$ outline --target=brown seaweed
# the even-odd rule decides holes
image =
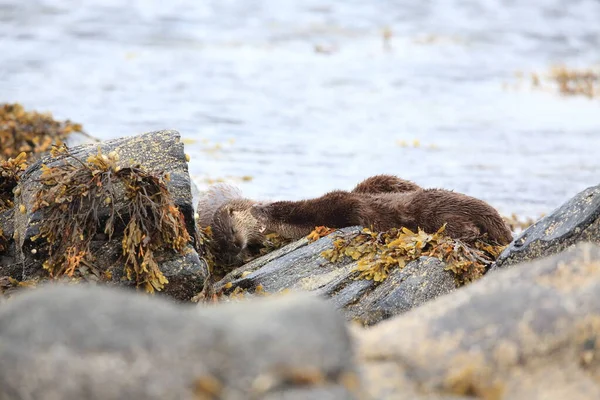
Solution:
[[[16,103],[12,104],[0,104],[0,160],[5,160],[18,155],[24,151],[28,156],[32,155],[31,159],[38,158],[40,154],[49,151],[53,144],[62,144],[69,135],[74,132],[79,132],[83,134],[82,125],[68,121],[55,121],[50,113],[40,113],[33,111],[25,111],[22,105]]]
[[[427,233],[421,230],[414,232],[406,228],[394,229],[384,232],[374,232],[368,229],[364,229],[357,234],[348,238],[338,238],[333,243],[333,248],[323,252],[322,256],[330,261],[335,262],[346,256],[358,261],[356,270],[358,279],[365,279],[380,282],[387,277],[392,268],[402,268],[411,261],[423,256],[435,257],[447,263],[446,269],[452,271],[456,276],[457,284],[461,285],[478,279],[484,274],[486,269],[498,256],[504,247],[500,246],[493,246],[482,241],[476,241],[473,247],[462,242],[451,238],[444,233],[445,225],[434,233]]]
[[[73,276],[80,266],[93,265],[94,258],[89,246],[97,232],[103,232],[110,240],[115,233],[116,222],[122,222],[125,227],[122,233],[121,247],[126,277],[151,292],[162,289],[168,282],[160,270],[155,255],[158,250],[171,249],[181,253],[191,237],[186,229],[183,214],[175,205],[165,183],[169,178],[168,174],[147,172],[140,165],[121,167],[117,165],[118,155],[113,151],[107,156],[100,152],[84,161],[76,158],[65,145],[52,147],[52,156],[67,156],[60,165],[51,167],[43,165],[40,181],[44,187],[36,194],[34,210],[42,210],[44,214],[39,234],[31,240],[45,239],[47,256],[42,266],[54,279],[63,276]],[[125,212],[118,213],[115,207],[117,187],[123,188],[127,206]],[[108,209],[108,218],[102,222],[97,218],[102,207]]]
[[[27,166],[26,162],[27,156],[25,152],[21,152],[15,159],[11,158],[6,161],[0,161],[0,212],[10,209],[14,206],[14,195],[13,191],[17,185],[19,181],[21,173],[25,170]]]

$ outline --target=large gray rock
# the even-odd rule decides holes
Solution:
[[[47,400],[174,399],[311,399],[354,399],[351,388],[357,386],[358,381],[353,364],[353,352],[343,320],[330,305],[313,297],[305,296],[290,296],[208,308],[176,305],[161,299],[115,290],[80,285],[69,287],[50,287],[19,295],[0,307],[0,398],[8,400],[43,399]]]
[[[284,290],[311,291],[331,300],[348,320],[353,320],[366,325],[371,325],[395,315],[402,313],[420,305],[440,295],[451,292],[455,287],[454,273],[445,270],[445,264],[436,258],[423,257],[407,264],[403,269],[394,269],[383,282],[378,283],[371,280],[357,279],[356,268],[358,264],[348,257],[333,264],[321,256],[322,251],[332,248],[333,241],[339,237],[350,237],[361,231],[357,226],[342,229],[312,243],[306,239],[302,239],[253,261],[233,271],[217,284],[216,290],[229,295],[240,288],[247,293],[254,293],[258,287],[269,293],[276,293]]]
[[[171,174],[167,186],[174,199],[175,204],[183,214],[188,232],[193,239],[196,235],[196,229],[188,169],[184,148],[178,132],[170,130],[142,134],[138,136],[115,139],[97,144],[82,145],[71,149],[72,154],[82,160],[86,160],[88,156],[97,154],[98,146],[104,155],[114,151],[119,157],[118,165],[125,166],[139,164],[148,171],[163,171]],[[39,233],[39,224],[44,218],[43,209],[32,213],[35,197],[41,186],[38,180],[42,172],[41,167],[43,163],[51,167],[63,162],[65,155],[54,158],[47,156],[33,164],[22,175],[19,185],[19,195],[15,197],[16,209],[26,212],[15,212],[14,225],[18,262],[22,269],[22,279],[26,280],[45,275],[45,271],[41,268],[45,255],[40,243],[31,241],[32,237]],[[161,269],[169,281],[163,293],[182,300],[188,300],[202,289],[205,278],[208,273],[206,262],[198,256],[191,244],[183,256],[169,249],[155,254]],[[123,279],[123,265],[117,262],[122,251],[119,232],[115,232],[114,240],[108,242],[101,236],[90,245],[96,258],[94,267],[101,273],[90,276],[108,276],[103,272],[111,270],[113,284],[131,285],[129,281]],[[127,203],[122,196],[114,196],[123,200],[114,203],[116,214],[123,216],[128,214]],[[108,217],[108,208],[101,208],[98,213],[98,218],[101,222]],[[122,189],[117,186],[113,189],[117,192]]]
[[[541,219],[524,231],[505,249],[496,262],[496,268],[507,267],[524,261],[528,261],[558,253],[578,242],[585,241],[600,242],[600,186],[594,186],[581,192],[547,216]]]
[[[359,343],[358,358],[364,374],[365,385],[374,399],[409,399],[414,400],[463,396],[470,398],[500,399],[600,399],[600,247],[585,242],[568,251],[514,268],[490,273],[479,281],[370,329],[357,332]]]

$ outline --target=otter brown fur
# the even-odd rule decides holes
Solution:
[[[352,191],[354,193],[369,193],[373,194],[380,193],[407,192],[413,191],[421,189],[420,186],[410,181],[405,180],[395,176],[382,174],[383,175],[377,175],[367,178],[358,184]]]
[[[274,231],[287,238],[298,239],[308,234],[317,226],[326,226],[332,228],[340,228],[358,225],[372,228],[377,231],[383,231],[393,228],[405,227],[414,230],[420,228],[429,233],[437,231],[442,225],[446,223],[446,232],[450,237],[470,242],[487,235],[488,240],[501,245],[508,244],[512,239],[511,232],[497,211],[484,201],[463,194],[441,189],[420,189],[417,185],[417,189],[406,191],[368,193],[360,190],[351,192],[336,190],[314,199],[295,201],[281,201],[264,204],[256,204],[252,206],[251,213],[267,230]],[[375,185],[376,188],[387,187]]]
[[[197,208],[198,214],[198,226],[203,227],[211,226],[212,234],[212,248],[218,263],[225,266],[241,265],[246,257],[254,254],[256,249],[264,242],[266,233],[275,232],[265,228],[251,213],[251,207],[257,202],[243,197],[239,189],[229,184],[221,183],[210,186],[200,197]],[[372,193],[403,192],[420,189],[418,185],[391,175],[377,175],[368,178],[361,182],[352,190],[356,193]],[[304,237],[303,233],[292,234],[292,238]]]
[[[253,251],[255,247],[260,246],[264,239],[264,235],[261,231],[257,220],[251,215],[250,210],[255,201],[243,198],[241,192],[233,186],[226,184],[218,184],[212,186],[202,194],[198,203],[198,224],[201,228],[210,226],[212,233],[212,249],[218,263],[225,266],[242,264],[246,256]]]

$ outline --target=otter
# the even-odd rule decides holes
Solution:
[[[352,191],[354,193],[366,193],[375,194],[379,193],[408,192],[421,189],[420,186],[410,181],[402,179],[396,176],[391,175],[381,174],[382,175],[377,175],[367,178],[358,184]]]
[[[450,237],[470,243],[487,236],[487,240],[495,244],[505,245],[512,241],[511,231],[497,211],[486,202],[464,194],[442,189],[423,189],[410,182],[398,179],[398,183],[394,183],[393,178],[389,176],[373,177],[358,185],[352,192],[336,190],[317,198],[297,201],[280,201],[268,203],[257,203],[251,206],[251,215],[261,223],[261,229],[277,232],[285,238],[298,239],[308,234],[317,226],[323,225],[332,228],[359,226],[369,227],[376,231],[384,231],[394,228],[405,227],[414,231],[420,228],[428,233],[434,233],[446,223],[446,232]],[[370,184],[374,192],[364,191]]]
[[[243,197],[239,189],[231,185],[225,184],[218,184],[210,187],[206,192],[202,193],[197,206],[198,214],[198,225],[203,228],[210,227],[212,231],[212,249],[217,262],[223,266],[232,266],[241,265],[246,258],[251,255],[262,245],[265,233],[261,231],[258,221],[251,215],[250,210],[255,201]]]
[[[268,233],[280,233],[275,230],[268,230],[252,215],[251,208],[257,202],[244,198],[240,190],[232,185],[222,183],[210,186],[208,190],[201,194],[197,208],[199,217],[197,222],[200,227],[211,227],[212,233],[212,249],[217,262],[221,265],[229,267],[242,265],[245,259],[258,253]],[[414,191],[422,188],[412,182],[390,175],[377,175],[368,178],[358,184],[351,192],[358,193],[369,193],[373,194]],[[293,239],[299,238],[304,235],[293,235]]]

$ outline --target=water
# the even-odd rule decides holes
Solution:
[[[177,1],[139,0],[131,2],[99,0],[0,0],[0,101],[20,102],[30,109],[53,111],[54,116],[81,122],[89,133],[104,139],[167,128],[180,130],[191,158],[190,173],[201,188],[211,179],[224,178],[239,185],[247,196],[259,199],[295,199],[316,196],[335,188],[348,189],[368,175],[393,172],[426,187],[444,187],[482,198],[506,214],[533,216],[548,212],[581,190],[600,183],[600,99],[565,98],[552,91],[533,90],[528,80],[515,78],[515,71],[545,71],[555,63],[588,67],[600,61],[600,0],[542,0],[526,2],[491,0],[435,1],[231,0]],[[383,30],[393,33],[385,47]]]

